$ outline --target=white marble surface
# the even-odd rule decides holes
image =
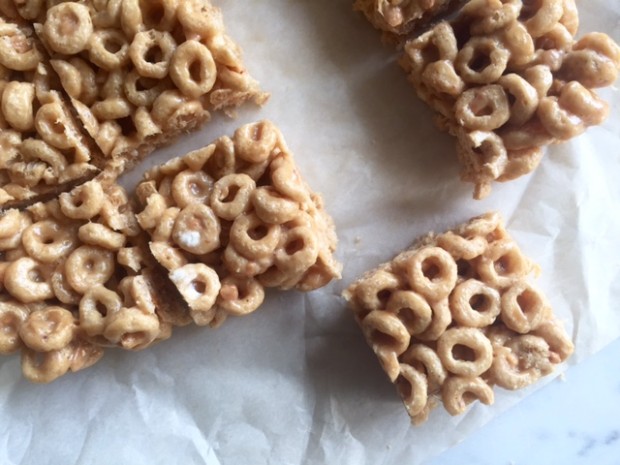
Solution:
[[[620,372],[618,368],[620,356],[620,341],[617,341],[579,365],[570,368],[563,376],[527,398],[512,409],[501,415],[441,455],[425,463],[425,465],[550,465],[554,464],[575,465],[620,465]]]

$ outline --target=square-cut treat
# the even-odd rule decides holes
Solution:
[[[97,172],[97,158],[90,146],[90,141],[82,135],[77,124],[60,93],[52,89],[54,85],[50,68],[46,65],[30,29],[0,20],[0,210],[36,201],[37,197],[54,194],[73,185],[93,177]]]
[[[137,0],[107,1],[89,0],[77,2],[60,1],[48,6],[43,2],[33,2],[31,15],[38,21],[35,30],[52,58],[51,62],[86,129],[109,160],[109,165],[119,172],[130,167],[157,147],[168,143],[184,133],[196,128],[210,118],[210,111],[221,110],[228,112],[247,101],[263,104],[268,98],[244,67],[239,46],[226,34],[221,12],[207,0]]]
[[[457,137],[457,155],[462,167],[461,179],[475,184],[474,198],[482,198],[489,194],[492,183],[512,180],[533,171],[542,159],[544,146],[565,141],[582,134],[589,126],[600,124],[609,114],[608,104],[598,97],[594,89],[611,85],[617,80],[620,63],[620,48],[607,34],[591,33],[575,40],[580,18],[574,0],[536,2],[488,0],[470,0],[459,12],[455,20],[441,23],[422,35],[407,42],[401,62],[419,97],[435,110],[439,127]]]
[[[172,325],[184,319],[185,309],[176,309],[173,297],[177,291],[157,278],[156,265],[149,254],[124,190],[116,185],[106,186],[94,179],[50,202],[35,204],[22,211],[13,208],[0,214],[0,355],[21,351],[23,374],[33,382],[50,382],[69,371],[76,371],[90,366],[101,358],[104,347],[113,346],[137,350],[169,337]]]
[[[413,422],[417,424],[426,420],[430,411],[441,402],[451,415],[463,414],[474,399],[490,405],[494,402],[493,386],[514,390],[526,387],[551,372],[574,351],[573,344],[542,294],[531,282],[531,276],[539,273],[538,267],[525,257],[506,231],[498,214],[488,213],[444,234],[430,234],[420,240],[410,249],[365,275],[346,290],[344,295],[369,344],[377,356],[389,378],[395,385]]]
[[[222,137],[210,145],[169,162],[148,172],[136,192],[144,210],[137,215],[139,223],[150,236],[150,249],[160,264],[168,270],[170,278],[189,305],[194,322],[201,325],[219,326],[228,315],[245,315],[255,310],[263,301],[265,288],[314,290],[340,276],[341,266],[333,257],[337,241],[332,220],[324,210],[321,197],[311,191],[298,172],[293,159],[278,129],[269,121],[245,125],[237,130],[232,138]]]
[[[419,26],[427,22],[439,14],[443,13],[453,5],[459,1],[455,0],[355,0],[354,9],[362,12],[374,27],[390,35],[400,37],[405,37]]]

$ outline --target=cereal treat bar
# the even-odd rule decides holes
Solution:
[[[35,30],[52,57],[51,62],[85,127],[109,160],[109,166],[120,172],[130,167],[157,147],[168,143],[184,133],[196,128],[210,118],[210,111],[221,110],[228,112],[247,101],[263,104],[267,97],[243,66],[240,48],[225,33],[221,12],[207,0],[86,0],[77,2],[61,1],[28,1],[27,17],[36,21]],[[17,6],[23,15],[24,6]],[[25,3],[13,0],[16,5]]]
[[[264,288],[311,290],[316,289],[339,277],[341,268],[333,256],[337,241],[332,220],[324,210],[321,197],[311,191],[302,179],[279,131],[271,122],[265,121],[246,125],[236,131],[233,138],[222,137],[210,145],[169,162],[148,172],[136,192],[143,209],[137,216],[139,223],[150,236],[150,250],[161,265],[169,271],[168,275],[189,306],[195,324],[217,326],[229,315],[244,315],[254,311],[264,300]]]
[[[550,0],[542,2],[527,2],[520,0],[471,0],[461,10],[453,21],[441,23],[422,35],[407,42],[401,62],[419,97],[436,111],[439,127],[457,137],[457,154],[462,167],[461,179],[475,184],[474,198],[479,199],[489,195],[493,181],[508,181],[529,173],[537,167],[543,155],[543,146],[566,141],[581,134],[590,126],[600,124],[608,115],[608,105],[598,97],[594,89],[612,85],[617,79],[620,66],[620,48],[607,34],[591,33],[576,41],[579,18],[575,0]]]
[[[0,209],[23,205],[28,202],[34,202],[38,196],[52,194],[95,176],[97,171],[95,158],[88,139],[82,136],[76,122],[59,92],[52,90],[53,84],[50,70],[46,65],[30,29],[0,20]]]
[[[104,347],[116,346],[133,350],[141,349],[170,336],[172,325],[178,323],[185,309],[177,309],[172,298],[164,302],[161,297],[173,297],[177,291],[156,280],[154,267],[134,215],[127,205],[127,198],[122,188],[112,185],[106,187],[97,180],[92,180],[50,202],[35,204],[22,211],[11,209],[0,214],[0,355],[21,351],[23,375],[30,381],[43,383],[50,382],[68,372],[89,367],[101,358]]]
[[[551,372],[573,352],[573,344],[542,294],[527,278],[538,271],[537,267],[524,256],[506,231],[498,214],[490,213],[476,218],[454,230],[440,235],[430,234],[391,261],[368,273],[347,289],[344,294],[369,344],[376,354],[389,378],[395,385],[413,422],[417,424],[426,420],[430,411],[441,401],[451,416],[464,413],[469,403],[477,399],[488,405],[494,402],[493,386],[514,390],[526,387]]]
[[[360,11],[364,14],[374,27],[390,35],[405,36],[422,23],[448,9],[452,4],[457,3],[455,0],[355,0],[354,9]]]

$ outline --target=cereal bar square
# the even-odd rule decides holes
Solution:
[[[79,2],[60,1],[49,7],[40,6],[35,30],[52,57],[51,62],[83,123],[115,170],[120,172],[133,166],[143,157],[158,147],[171,142],[182,134],[195,129],[210,118],[210,111],[222,110],[228,113],[248,100],[262,105],[268,98],[244,67],[239,46],[226,34],[221,12],[207,0],[135,0],[109,1],[88,0]]]
[[[178,308],[173,298],[177,291],[157,278],[157,266],[149,253],[123,188],[113,184],[107,186],[94,179],[50,202],[35,204],[22,211],[14,209],[0,213],[0,355],[21,351],[23,376],[32,381],[43,383],[52,381],[66,373],[89,367],[101,358],[104,347],[116,346],[136,351],[170,336],[172,326],[188,322],[185,308]]]
[[[580,18],[574,0],[556,0],[545,2],[471,0],[459,11],[455,20],[440,23],[427,32],[407,42],[401,61],[418,96],[437,112],[438,126],[457,138],[457,155],[462,168],[461,179],[475,184],[474,198],[481,199],[489,194],[493,182],[509,181],[531,172],[537,167],[543,156],[543,147],[568,140],[583,133],[588,127],[602,123],[609,114],[608,104],[598,97],[594,89],[612,85],[617,79],[620,66],[620,48],[607,34],[591,33],[575,40]]]
[[[0,19],[0,209],[20,206],[37,201],[38,197],[52,195],[95,176],[98,172],[96,151],[88,138],[81,133],[78,125],[61,93],[53,88],[60,89],[60,85],[54,82],[53,73],[45,61],[31,29]]]
[[[271,122],[264,121],[239,127],[232,138],[222,137],[210,145],[169,162],[150,171],[136,190],[143,209],[137,216],[139,223],[150,236],[150,249],[188,304],[195,324],[217,326],[229,315],[245,315],[255,310],[264,300],[264,288],[312,290],[323,286],[340,275],[341,266],[333,257],[337,241],[332,220],[324,210],[321,197],[311,191],[301,177],[279,130]]]
[[[539,273],[537,266],[524,256],[506,231],[498,214],[489,213],[474,219],[452,231],[438,235],[430,234],[389,262],[366,274],[347,289],[344,295],[369,344],[377,356],[389,378],[395,385],[413,422],[417,424],[425,421],[432,409],[442,401],[445,408],[452,416],[464,413],[469,403],[476,399],[488,405],[494,402],[493,385],[512,390],[526,387],[554,370],[555,366],[568,358],[574,350],[573,344],[542,294],[530,281],[530,275]]]

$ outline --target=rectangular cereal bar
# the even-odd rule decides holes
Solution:
[[[407,42],[401,61],[419,97],[436,111],[439,127],[457,138],[457,156],[462,167],[461,179],[475,184],[474,198],[481,199],[490,193],[492,183],[508,181],[529,173],[537,167],[543,155],[543,147],[568,140],[581,134],[590,126],[597,125],[605,120],[609,112],[608,104],[599,98],[594,89],[612,85],[617,79],[620,66],[620,48],[607,34],[591,33],[575,40],[580,18],[574,0],[538,2],[487,0],[470,0],[452,21],[440,23],[427,32]]]
[[[0,355],[21,351],[23,376],[34,382],[50,382],[69,371],[76,371],[90,366],[101,358],[104,347],[117,346],[125,349],[138,350],[169,337],[173,326],[189,322],[185,308],[178,308],[175,300],[176,290],[157,277],[157,265],[149,254],[124,190],[115,184],[108,185],[92,180],[55,200],[35,204],[22,211],[13,209],[0,213]]]
[[[226,34],[221,12],[207,0],[188,0],[180,2],[167,0],[133,0],[111,1],[84,0],[79,2],[59,1],[48,7],[38,1],[29,16],[36,19],[35,30],[51,56],[51,62],[84,125],[117,172],[127,169],[156,148],[199,126],[210,118],[210,111],[224,110],[228,112],[247,101],[263,104],[268,98],[244,67],[239,46]]]
[[[99,159],[89,139],[82,134],[77,123],[61,93],[52,88],[60,89],[60,85],[54,81],[52,71],[46,63],[31,30],[27,27],[0,20],[0,210],[36,201],[38,197],[52,195],[95,176],[98,171]]]
[[[437,235],[430,234],[391,261],[366,274],[343,293],[366,338],[391,381],[395,384],[413,423],[424,422],[433,408],[441,402],[452,416],[464,413],[469,403],[476,399],[488,405],[494,402],[493,385],[512,390],[526,387],[554,370],[555,366],[568,358],[574,350],[572,342],[555,316],[543,294],[530,281],[530,275],[538,273],[538,268],[524,255],[506,231],[498,214],[489,213],[474,219],[452,231]]]
[[[160,264],[168,270],[170,278],[189,305],[194,322],[201,325],[219,326],[228,315],[244,315],[253,311],[263,302],[265,287],[308,291],[321,287],[340,275],[341,266],[333,257],[337,241],[332,220],[324,210],[321,197],[311,191],[300,175],[279,130],[271,122],[263,121],[239,127],[232,138],[223,137],[206,147],[170,161],[148,172],[136,192],[143,209],[137,216],[139,223],[150,235],[150,249]]]

